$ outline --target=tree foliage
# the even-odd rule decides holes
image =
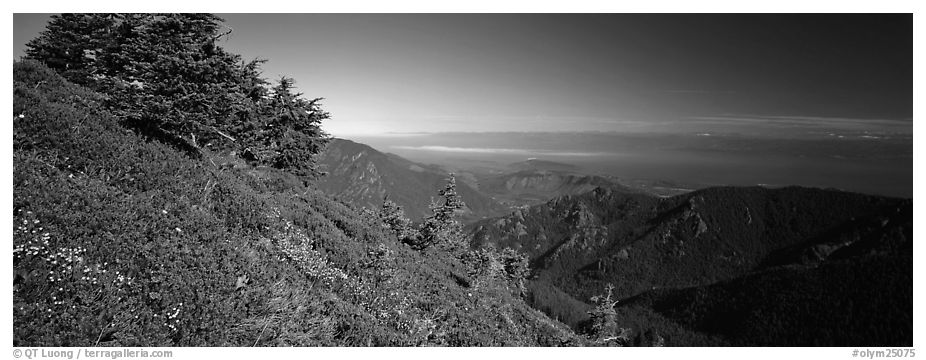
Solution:
[[[429,204],[432,214],[426,218],[420,228],[420,237],[413,247],[421,249],[436,245],[443,249],[453,252],[467,249],[469,245],[461,223],[455,217],[457,212],[465,207],[465,203],[456,191],[455,175],[450,173],[445,188],[439,191],[440,197]]]
[[[320,109],[320,99],[307,100],[293,90],[294,80],[284,77],[273,87],[260,76],[260,66],[265,60],[242,61],[241,56],[227,52],[215,43],[231,31],[218,16],[207,14],[65,14],[53,16],[45,31],[27,44],[27,56],[41,61],[71,81],[107,95],[105,104],[120,120],[122,124],[146,136],[172,145],[194,155],[199,155],[203,149],[235,150],[258,163],[292,171],[299,175],[311,177],[318,175],[313,156],[324,148],[327,138],[319,126],[330,115]]]
[[[418,231],[413,225],[411,221],[406,216],[402,208],[397,204],[385,197],[382,207],[380,211],[379,216],[384,228],[393,234],[402,242],[408,244],[416,244],[420,235]]]
[[[525,256],[512,249],[508,248],[498,251],[491,247],[484,247],[467,251],[461,255],[462,262],[467,265],[468,274],[476,288],[488,283],[496,282],[514,287],[514,293],[520,295],[526,291],[524,281],[530,275],[529,261]]]
[[[325,149],[327,139],[320,126],[322,120],[329,118],[329,114],[320,108],[321,97],[306,101],[302,93],[294,92],[294,80],[283,76],[272,89],[261,109],[261,115],[266,121],[258,131],[244,134],[251,135],[245,153],[278,168],[289,169],[297,174],[312,177],[319,175],[315,161],[304,161]]]
[[[618,301],[612,300],[613,285],[608,284],[605,295],[594,296],[590,299],[597,304],[595,308],[589,311],[590,321],[590,338],[598,344],[614,346],[622,346],[629,343],[631,334],[629,329],[619,327],[616,320],[617,314],[614,308]]]

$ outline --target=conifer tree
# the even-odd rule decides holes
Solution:
[[[329,137],[320,129],[321,121],[329,118],[329,114],[320,108],[321,97],[308,101],[301,96],[304,94],[294,92],[295,82],[292,78],[282,77],[270,91],[270,95],[263,108],[264,124],[248,148],[258,160],[278,168],[290,170],[298,175],[316,178],[320,173],[313,157],[322,151],[327,143]]]
[[[609,283],[606,288],[606,294],[592,297],[591,300],[596,303],[596,307],[588,312],[591,321],[590,332],[591,339],[597,343],[603,345],[609,345],[622,346],[626,344],[630,341],[630,330],[625,328],[619,328],[616,318],[617,314],[614,308],[618,302],[612,299],[613,285]]]
[[[243,61],[240,56],[226,51],[216,43],[231,31],[219,17],[209,14],[66,14],[53,16],[45,31],[27,44],[27,57],[41,61],[70,80],[106,95],[106,107],[119,117],[123,125],[153,139],[170,144],[197,157],[205,150],[236,150],[258,163],[288,170],[308,178],[319,175],[313,156],[323,149],[328,138],[320,129],[320,122],[330,115],[320,109],[319,99],[307,100],[293,90],[293,79],[284,78],[272,89],[260,75],[260,66],[265,60]]]
[[[411,221],[407,218],[402,208],[397,204],[385,197],[380,214],[381,221],[385,229],[391,232],[401,241],[408,244],[413,244],[417,243],[418,237],[418,232],[412,225]]]
[[[504,267],[504,270],[510,280],[514,281],[520,285],[530,274],[530,267],[528,258],[514,250],[506,247],[499,254],[499,258]]]
[[[450,173],[445,188],[439,191],[440,197],[429,204],[432,214],[426,218],[420,229],[420,238],[415,247],[421,249],[436,245],[446,250],[454,252],[467,249],[468,244],[460,222],[455,219],[456,212],[466,207],[462,199],[456,192],[455,175]]]

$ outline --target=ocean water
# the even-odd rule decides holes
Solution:
[[[364,143],[384,152],[390,152],[417,162],[436,164],[469,171],[481,172],[506,171],[509,164],[534,158],[576,165],[584,173],[616,176],[631,179],[662,180],[703,185],[774,186],[800,185],[898,197],[913,197],[913,153],[912,136],[892,134],[849,134],[838,136],[827,134],[790,139],[732,134],[635,134],[599,133],[439,133],[357,138],[350,139]]]

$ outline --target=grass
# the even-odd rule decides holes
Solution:
[[[67,82],[37,61],[14,63],[14,294],[14,346],[428,346],[560,345],[578,339],[567,327],[530,308],[500,281],[475,289],[459,285],[450,274],[464,266],[446,253],[413,251],[382,231],[380,221],[306,186],[301,179],[283,171],[237,163],[225,154],[210,154],[195,160],[165,145],[127,131],[98,103],[102,96]]]

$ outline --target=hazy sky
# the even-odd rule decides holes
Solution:
[[[695,131],[710,124],[735,124],[737,130],[789,123],[812,124],[826,131],[842,128],[900,129],[912,133],[913,85],[912,15],[665,15],[593,14],[507,15],[465,14],[366,15],[354,14],[220,14],[235,31],[220,45],[248,59],[258,57],[269,59],[264,68],[265,77],[292,76],[307,97],[325,97],[324,108],[334,116],[323,127],[336,136],[427,131]],[[14,53],[21,56],[23,44],[42,30],[48,15],[14,15]]]

